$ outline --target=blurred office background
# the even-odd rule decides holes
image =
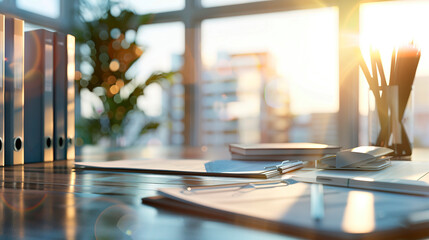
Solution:
[[[232,143],[283,142],[316,142],[340,145],[345,147],[368,143],[367,116],[367,85],[357,65],[354,52],[359,46],[367,56],[371,46],[380,49],[387,77],[390,69],[390,54],[395,46],[412,41],[420,47],[422,54],[414,86],[414,147],[429,147],[429,31],[425,31],[429,16],[429,1],[361,1],[321,0],[127,0],[118,1],[91,0],[0,0],[0,12],[10,13],[26,20],[28,29],[40,26],[69,33],[82,34],[77,50],[78,58],[76,80],[77,92],[76,119],[78,126],[77,145],[89,144],[107,147],[125,147],[155,145],[188,145],[201,147],[222,146]],[[136,61],[121,70],[122,62],[108,49],[103,57],[91,37],[110,42],[116,51],[126,51],[135,42]],[[120,17],[123,11],[131,11],[137,16],[147,17],[128,29],[122,26],[104,26],[106,18]],[[147,86],[131,100],[132,108],[123,107],[123,103],[137,86],[142,86],[155,73],[172,73]],[[101,32],[99,28],[92,29],[98,36],[89,36],[85,22],[98,24],[109,31]],[[97,68],[104,69],[105,77],[97,77]],[[102,68],[96,64],[106,64]]]

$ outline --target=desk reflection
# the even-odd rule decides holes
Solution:
[[[374,198],[374,194],[370,192],[358,191],[350,191],[348,194],[347,203],[344,214],[342,225],[343,231],[350,233],[367,233],[372,232],[375,228]]]

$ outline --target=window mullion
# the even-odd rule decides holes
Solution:
[[[185,92],[185,115],[184,119],[185,131],[185,145],[198,146],[201,141],[199,131],[201,128],[199,118],[200,118],[199,91],[201,71],[201,25],[201,21],[195,19],[194,14],[201,6],[200,0],[186,0],[186,5],[183,16],[185,25],[185,52],[184,56],[183,81]]]
[[[358,38],[359,34],[359,0],[351,0],[349,1],[340,1],[339,6],[339,80],[339,122],[338,126],[339,142],[341,143],[342,147],[349,148],[358,146],[359,120],[359,66],[357,56],[359,49],[359,42]]]

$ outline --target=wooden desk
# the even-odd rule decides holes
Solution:
[[[52,163],[40,163],[0,168],[2,182],[0,212],[0,239],[33,238],[54,239],[192,239],[286,239],[284,235],[247,228],[212,220],[168,211],[147,206],[141,203],[141,198],[156,195],[156,188],[203,184],[215,184],[236,181],[236,179],[227,178],[199,177],[126,173],[117,173],[98,171],[77,171],[73,169],[74,161],[59,161]],[[155,157],[180,158],[200,158],[211,159],[228,158],[227,148],[216,149],[184,148],[146,148],[119,152],[105,153],[92,149],[84,150],[84,157],[79,157],[76,161],[100,161],[120,159],[150,158]],[[421,153],[422,157],[428,155]]]
[[[156,195],[156,189],[162,187],[182,186],[184,184],[210,184],[228,182],[236,179],[192,177],[128,173],[117,173],[97,171],[77,171],[73,169],[74,161],[57,161],[53,163],[40,163],[0,168],[1,182],[2,187],[0,198],[0,239],[38,238],[45,239],[202,239],[284,239],[283,235],[255,230],[192,216],[157,209],[141,204],[142,197],[152,196]],[[134,158],[150,157],[191,158],[210,158],[216,156],[228,158],[227,149],[208,150],[195,148],[147,148],[142,150],[135,149],[127,152],[118,152],[103,154],[96,150],[83,151],[87,154],[76,161]]]

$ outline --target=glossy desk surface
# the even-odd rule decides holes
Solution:
[[[288,239],[285,235],[248,228],[200,217],[182,214],[156,208],[142,204],[142,198],[156,195],[156,189],[164,187],[177,187],[185,185],[203,185],[233,182],[238,179],[225,178],[161,175],[134,173],[77,170],[73,169],[74,161],[57,161],[52,163],[40,163],[0,168],[2,181],[0,212],[0,239],[162,239]],[[91,150],[85,151],[82,157],[78,157],[76,161],[102,161],[122,159],[134,159],[159,157],[164,158],[185,158],[228,159],[229,155],[226,148],[217,149],[183,148],[145,148],[109,153],[103,153]],[[415,151],[416,160],[424,160],[429,150]]]

